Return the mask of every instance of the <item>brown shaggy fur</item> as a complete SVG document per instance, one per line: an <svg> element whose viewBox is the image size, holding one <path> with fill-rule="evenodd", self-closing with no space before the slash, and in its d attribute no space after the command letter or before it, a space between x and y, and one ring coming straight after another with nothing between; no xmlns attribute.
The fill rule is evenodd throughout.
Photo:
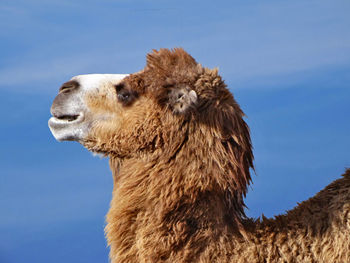
<svg viewBox="0 0 350 263"><path fill-rule="evenodd" d="M111 207L108 213L106 231L112 262L330 262L350 262L350 171L315 196L284 215L258 221L246 218L243 199L251 180L250 171L253 166L253 156L248 126L243 119L244 114L216 70L204 68L182 49L162 49L147 55L147 65L143 70L128 77L117 87L117 92L128 92L133 95L126 98L120 95L118 105L104 105L104 101L92 102L97 98L90 98L92 106L101 110L107 107L118 112L118 118L95 127L83 144L90 150L108 155L115 182ZM191 91L195 91L197 97L188 97ZM177 104L183 96L183 104Z"/></svg>

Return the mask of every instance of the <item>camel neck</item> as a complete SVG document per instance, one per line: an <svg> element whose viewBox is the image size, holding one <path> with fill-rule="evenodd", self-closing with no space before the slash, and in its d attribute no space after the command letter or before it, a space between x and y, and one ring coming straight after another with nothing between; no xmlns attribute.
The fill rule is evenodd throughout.
<svg viewBox="0 0 350 263"><path fill-rule="evenodd" d="M232 236L233 232L237 237L241 237L239 226L241 220L238 214L231 214L231 209L226 201L226 194L215 181L211 181L212 177L204 166L200 170L194 160L184 160L175 158L170 161L155 160L151 161L129 159L122 162L111 160L111 167L114 173L115 183L110 211L107 216L107 225L106 230L109 243L111 247L117 254L131 245L127 241L140 242L139 249L143 250L149 248L159 248L159 255L170 253L172 250L198 242L197 239L203 239L202 243L218 242L221 236ZM197 256L201 249L193 252L192 256ZM168 245L159 246L159 242ZM209 232L213 233L208 236Z"/></svg>
<svg viewBox="0 0 350 263"><path fill-rule="evenodd" d="M337 227L336 221L340 226L347 210L343 208L347 200L333 200L332 197L350 189L350 176L334 183L314 197L304 202L286 214L272 219L265 219L261 222L251 219L237 218L244 229L243 233L236 221L237 215L229 212L223 192L217 187L208 187L217 184L207 178L211 178L210 170L204 168L195 174L190 173L194 160L179 160L184 166L178 165L176 158L171 163L158 161L132 160L124 161L115 172L117 178L110 210L107 216L107 225L106 230L109 244L114 255L131 262L141 261L138 255L159 255L156 260L145 257L145 261L161 262L168 258L170 262L195 262L206 255L216 256L222 262L278 262L283 259L287 262L320 262L326 251L318 251L317 248L324 247L332 250L332 243L341 238L342 232L332 230ZM340 246L339 255L347 256L348 250ZM190 247L191 253L183 254L187 251L184 247ZM324 239L329 241L326 245L322 243ZM222 251L230 251L222 256ZM343 262L330 260L324 262ZM111 169L115 168L111 160ZM333 211L325 210L326 206Z"/></svg>

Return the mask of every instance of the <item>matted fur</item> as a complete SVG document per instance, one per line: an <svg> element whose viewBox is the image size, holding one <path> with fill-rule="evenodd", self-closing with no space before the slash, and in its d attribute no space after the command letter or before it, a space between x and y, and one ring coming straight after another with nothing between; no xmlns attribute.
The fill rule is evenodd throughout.
<svg viewBox="0 0 350 263"><path fill-rule="evenodd" d="M334 182L314 197L284 215L271 219L265 219L261 222L246 218L243 199L251 180L250 171L253 166L253 156L248 126L243 119L244 114L216 70L204 68L182 49L161 49L147 55L147 64L143 70L125 78L117 88L134 95L125 104L104 103L101 97L88 98L93 108L100 111L106 109L118 111L118 117L94 127L83 143L90 150L110 156L110 165L114 178L113 196L107 218L106 233L111 250L110 257L112 262L326 262L350 262L350 170L342 178ZM193 96L184 100L185 107L177 111L175 103L178 94Z"/></svg>

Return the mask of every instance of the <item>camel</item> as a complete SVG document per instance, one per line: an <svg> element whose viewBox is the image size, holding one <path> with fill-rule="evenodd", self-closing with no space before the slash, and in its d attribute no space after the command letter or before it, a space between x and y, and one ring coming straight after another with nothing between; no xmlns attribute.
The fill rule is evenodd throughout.
<svg viewBox="0 0 350 263"><path fill-rule="evenodd" d="M244 200L254 167L252 148L249 129L244 119L245 115L219 75L218 70L205 68L181 48L155 50L148 54L145 68L133 74L98 74L80 75L63 84L52 104L49 126L54 137L59 141L77 141L92 152L108 156L114 182L112 202L106 218L107 224L105 230L110 252L111 262L269 262L337 262L341 263L350 262L350 168L342 176L317 194L285 214L270 218L254 219L246 217Z"/></svg>

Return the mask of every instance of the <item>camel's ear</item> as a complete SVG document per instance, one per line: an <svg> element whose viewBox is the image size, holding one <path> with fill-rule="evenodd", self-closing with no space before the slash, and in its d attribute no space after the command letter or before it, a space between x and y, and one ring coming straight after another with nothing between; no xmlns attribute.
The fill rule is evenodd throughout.
<svg viewBox="0 0 350 263"><path fill-rule="evenodd" d="M184 87L169 88L168 91L168 96L167 100L168 102L168 106L172 109L174 113L181 114L183 114L187 112L191 109L195 108L195 107L197 103L197 93L193 90L189 88L184 86Z"/></svg>

